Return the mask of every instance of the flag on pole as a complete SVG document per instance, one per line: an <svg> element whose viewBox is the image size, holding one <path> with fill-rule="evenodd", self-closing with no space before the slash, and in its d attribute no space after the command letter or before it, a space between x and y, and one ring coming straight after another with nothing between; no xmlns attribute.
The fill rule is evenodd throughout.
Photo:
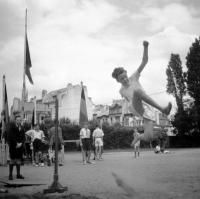
<svg viewBox="0 0 200 199"><path fill-rule="evenodd" d="M9 121L9 113L8 104L7 91L6 82L5 85L5 98L4 105L5 115L5 119L6 125Z"/></svg>
<svg viewBox="0 0 200 199"><path fill-rule="evenodd" d="M36 103L36 98L35 96L33 100L34 106L32 114L32 127L34 127L34 126L37 122L37 120L36 115L37 117L36 112L37 108Z"/></svg>
<svg viewBox="0 0 200 199"><path fill-rule="evenodd" d="M9 123L9 113L8 104L7 91L5 79L5 74L3 77L3 105L2 114L3 118L2 123L2 133L1 140L4 136L5 139L6 134L5 136L7 124Z"/></svg>
<svg viewBox="0 0 200 199"><path fill-rule="evenodd" d="M33 109L32 116L32 129L34 127L35 123L35 109Z"/></svg>
<svg viewBox="0 0 200 199"><path fill-rule="evenodd" d="M25 38L26 36L25 40L26 38L26 42L25 46L26 44L25 49L25 73L27 76L31 84L33 84L32 75L31 77L30 69L32 66L30 54L27 35L26 33Z"/></svg>
<svg viewBox="0 0 200 199"><path fill-rule="evenodd" d="M82 86L81 95L80 108L79 123L79 125L84 125L84 123L88 122L87 108L86 103L85 95L83 85Z"/></svg>

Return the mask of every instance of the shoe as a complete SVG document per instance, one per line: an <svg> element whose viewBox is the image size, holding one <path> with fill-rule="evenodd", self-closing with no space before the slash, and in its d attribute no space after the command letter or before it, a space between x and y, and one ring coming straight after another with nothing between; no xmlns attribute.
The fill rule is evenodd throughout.
<svg viewBox="0 0 200 199"><path fill-rule="evenodd" d="M24 175L23 177L20 173L20 175L17 175L17 179L24 179Z"/></svg>
<svg viewBox="0 0 200 199"><path fill-rule="evenodd" d="M9 180L13 180L13 176L9 175Z"/></svg>
<svg viewBox="0 0 200 199"><path fill-rule="evenodd" d="M45 166L44 163L40 163L39 166L44 167Z"/></svg>
<svg viewBox="0 0 200 199"><path fill-rule="evenodd" d="M86 162L89 164L96 164L94 162L88 161Z"/></svg>

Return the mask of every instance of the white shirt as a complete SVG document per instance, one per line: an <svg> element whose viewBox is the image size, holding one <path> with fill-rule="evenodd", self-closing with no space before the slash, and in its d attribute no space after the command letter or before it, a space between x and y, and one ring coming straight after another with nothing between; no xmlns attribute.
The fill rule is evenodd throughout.
<svg viewBox="0 0 200 199"><path fill-rule="evenodd" d="M32 130L27 131L26 134L26 135L30 136L32 141L35 141L33 140L38 139L43 140L41 139L45 138L43 131L40 130L38 131L32 129Z"/></svg>
<svg viewBox="0 0 200 199"><path fill-rule="evenodd" d="M96 128L93 133L93 137L96 138L102 138L104 135L103 131L99 128Z"/></svg>
<svg viewBox="0 0 200 199"><path fill-rule="evenodd" d="M80 132L80 138L82 139L86 138L90 138L90 130L88 129L82 128Z"/></svg>
<svg viewBox="0 0 200 199"><path fill-rule="evenodd" d="M136 70L129 79L129 85L128 87L124 87L122 84L122 86L119 92L120 92L121 96L125 98L132 106L130 106L131 111L137 116L141 116L140 115L135 109L135 106L134 108L132 102L134 98L134 92L138 90L142 90L144 93L144 90L141 85L139 81L140 73Z"/></svg>

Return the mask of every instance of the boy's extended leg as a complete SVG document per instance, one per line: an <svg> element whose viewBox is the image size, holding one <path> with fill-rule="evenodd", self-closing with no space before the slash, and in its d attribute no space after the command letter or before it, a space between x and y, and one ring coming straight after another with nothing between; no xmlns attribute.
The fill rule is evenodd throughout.
<svg viewBox="0 0 200 199"><path fill-rule="evenodd" d="M150 105L159 110L163 113L167 115L169 115L170 112L172 107L172 104L169 102L168 106L164 107L162 107L158 104L149 96L143 91L141 90L137 90L139 91L135 91L136 96L140 97L143 101Z"/></svg>

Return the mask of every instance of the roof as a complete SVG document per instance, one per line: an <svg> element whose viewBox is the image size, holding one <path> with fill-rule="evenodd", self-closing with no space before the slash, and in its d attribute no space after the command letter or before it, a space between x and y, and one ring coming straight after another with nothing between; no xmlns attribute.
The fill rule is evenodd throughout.
<svg viewBox="0 0 200 199"><path fill-rule="evenodd" d="M66 88L68 87L64 88L52 91L45 95L43 99L43 103L50 103L54 102L54 101L53 97L59 94L60 93L66 92L68 88Z"/></svg>

